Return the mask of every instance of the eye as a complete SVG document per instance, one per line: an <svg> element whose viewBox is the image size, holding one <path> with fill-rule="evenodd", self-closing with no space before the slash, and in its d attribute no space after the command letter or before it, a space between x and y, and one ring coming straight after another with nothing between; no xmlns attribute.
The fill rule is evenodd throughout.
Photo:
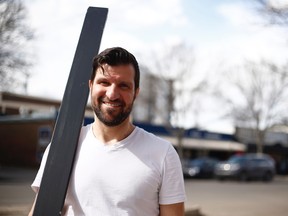
<svg viewBox="0 0 288 216"><path fill-rule="evenodd" d="M126 89L130 89L130 86L129 85L125 83L121 83L120 86L120 88L125 90Z"/></svg>
<svg viewBox="0 0 288 216"><path fill-rule="evenodd" d="M98 83L99 84L103 86L108 86L109 84L109 82L104 80L99 80Z"/></svg>

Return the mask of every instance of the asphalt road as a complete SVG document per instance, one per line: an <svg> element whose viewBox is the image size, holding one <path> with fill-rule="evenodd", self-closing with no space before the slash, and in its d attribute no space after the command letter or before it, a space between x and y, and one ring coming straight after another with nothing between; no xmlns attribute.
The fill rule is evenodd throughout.
<svg viewBox="0 0 288 216"><path fill-rule="evenodd" d="M35 195L30 186L35 176L37 171L34 169L29 169L9 168L1 167L0 170L0 216L22 216L27 215L30 209L34 199L34 195Z"/></svg>
<svg viewBox="0 0 288 216"><path fill-rule="evenodd" d="M200 209L201 215L210 216L287 216L288 208L288 177L277 177L272 183L254 182L249 182L245 183L230 181L219 182L215 180L195 180L193 179L185 180L185 184L187 196L186 209ZM27 215L34 199L34 192L31 190L30 185L37 171L33 169L3 168L0 171L0 216L22 216Z"/></svg>
<svg viewBox="0 0 288 216"><path fill-rule="evenodd" d="M215 180L185 180L187 197L186 208L197 204L201 213L206 216L288 216L288 177L276 177L274 181L269 183L265 183L260 181L243 182L231 181L226 181L222 182Z"/></svg>

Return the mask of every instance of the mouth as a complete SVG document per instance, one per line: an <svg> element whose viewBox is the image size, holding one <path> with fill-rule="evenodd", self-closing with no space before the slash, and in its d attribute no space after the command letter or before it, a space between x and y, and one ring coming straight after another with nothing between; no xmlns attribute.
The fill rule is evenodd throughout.
<svg viewBox="0 0 288 216"><path fill-rule="evenodd" d="M107 107L112 108L116 108L124 106L122 105L124 104L120 101L119 100L115 101L102 100L101 102L103 102L101 103Z"/></svg>
<svg viewBox="0 0 288 216"><path fill-rule="evenodd" d="M103 103L104 105L108 107L112 107L115 108L123 106L122 105L122 104L118 102L118 103L104 102Z"/></svg>

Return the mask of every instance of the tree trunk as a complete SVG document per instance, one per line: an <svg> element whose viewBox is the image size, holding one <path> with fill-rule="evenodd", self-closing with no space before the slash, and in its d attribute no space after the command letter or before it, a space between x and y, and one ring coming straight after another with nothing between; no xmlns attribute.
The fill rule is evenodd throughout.
<svg viewBox="0 0 288 216"><path fill-rule="evenodd" d="M263 149L264 141L265 131L259 130L257 130L256 133L256 139L257 153L263 153Z"/></svg>
<svg viewBox="0 0 288 216"><path fill-rule="evenodd" d="M179 156L180 160L182 160L184 155L183 152L183 143L184 131L186 131L182 128L178 128L176 129L177 145L177 149Z"/></svg>

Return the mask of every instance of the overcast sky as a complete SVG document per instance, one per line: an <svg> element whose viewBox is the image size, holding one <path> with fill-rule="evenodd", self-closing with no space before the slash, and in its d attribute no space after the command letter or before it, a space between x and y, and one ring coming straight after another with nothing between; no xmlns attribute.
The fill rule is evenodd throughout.
<svg viewBox="0 0 288 216"><path fill-rule="evenodd" d="M197 67L204 70L207 65L217 64L217 61L224 61L231 65L246 59L258 59L263 58L283 62L287 51L287 30L278 28L268 28L258 24L263 22L251 7L246 0L130 0L80 0L29 0L25 1L29 14L29 21L36 34L35 44L32 50L35 57L35 66L31 69L32 75L28 84L28 95L62 99L70 69L73 59L86 11L89 6L109 8L108 16L103 35L100 50L114 46L121 46L129 50L147 64L148 60L139 56L149 56L152 50L160 52L162 47L183 42L190 46L194 47Z"/></svg>

